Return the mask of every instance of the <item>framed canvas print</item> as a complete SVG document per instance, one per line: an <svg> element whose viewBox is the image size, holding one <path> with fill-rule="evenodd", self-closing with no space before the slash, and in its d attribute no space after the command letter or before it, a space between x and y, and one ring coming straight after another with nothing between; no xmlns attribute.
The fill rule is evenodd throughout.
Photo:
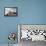
<svg viewBox="0 0 46 46"><path fill-rule="evenodd" d="M46 24L19 24L18 27L18 35L19 41L18 39L19 42L23 40L27 40L36 41L46 41Z"/></svg>
<svg viewBox="0 0 46 46"><path fill-rule="evenodd" d="M16 7L5 7L4 10L4 16L18 16L18 8Z"/></svg>

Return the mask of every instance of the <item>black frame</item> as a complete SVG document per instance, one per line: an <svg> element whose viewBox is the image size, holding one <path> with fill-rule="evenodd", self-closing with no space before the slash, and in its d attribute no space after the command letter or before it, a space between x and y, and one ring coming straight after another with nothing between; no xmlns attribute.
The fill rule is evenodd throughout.
<svg viewBox="0 0 46 46"><path fill-rule="evenodd" d="M18 7L5 7L4 10L4 16L18 16ZM5 15L5 8L11 8L16 9L16 15Z"/></svg>

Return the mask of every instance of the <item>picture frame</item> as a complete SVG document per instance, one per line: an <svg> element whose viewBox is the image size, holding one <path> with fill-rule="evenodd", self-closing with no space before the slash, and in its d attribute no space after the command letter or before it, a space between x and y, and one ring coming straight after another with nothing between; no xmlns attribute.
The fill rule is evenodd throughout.
<svg viewBox="0 0 46 46"><path fill-rule="evenodd" d="M36 41L46 41L46 24L18 24L18 40L19 42L23 40L27 40ZM28 33L27 31L28 29ZM26 35L26 39L25 37ZM25 33L25 31L26 31L26 32ZM22 32L23 32L23 33L22 34ZM23 36L23 34L24 34L24 35ZM38 37L38 35L39 35L39 36ZM32 38L32 36L33 36L33 37Z"/></svg>
<svg viewBox="0 0 46 46"><path fill-rule="evenodd" d="M4 16L18 16L18 8L16 7L5 7L4 10Z"/></svg>

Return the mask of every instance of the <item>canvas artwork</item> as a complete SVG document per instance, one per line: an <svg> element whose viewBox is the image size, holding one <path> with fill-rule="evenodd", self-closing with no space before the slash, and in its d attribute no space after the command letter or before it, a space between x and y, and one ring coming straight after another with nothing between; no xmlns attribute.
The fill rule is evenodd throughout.
<svg viewBox="0 0 46 46"><path fill-rule="evenodd" d="M5 11L4 16L17 16L18 15L17 8L18 7L5 7L4 11L4 13Z"/></svg>
<svg viewBox="0 0 46 46"><path fill-rule="evenodd" d="M46 41L46 25L28 25L24 24L26 25L19 25L18 29L19 28L20 28L19 32L20 30L20 42L21 40L25 40L38 41Z"/></svg>

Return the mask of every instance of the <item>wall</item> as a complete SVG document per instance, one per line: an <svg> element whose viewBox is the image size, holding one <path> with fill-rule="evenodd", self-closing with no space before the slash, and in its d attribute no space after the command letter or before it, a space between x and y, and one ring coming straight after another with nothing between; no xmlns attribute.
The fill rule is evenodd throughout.
<svg viewBox="0 0 46 46"><path fill-rule="evenodd" d="M46 24L46 0L0 0L0 44L7 44L8 42L7 35L8 37L9 32L16 32L16 35L18 31L17 28L17 24ZM4 14L4 7L10 7L8 6L18 7L18 16L16 17L5 17ZM16 41L17 43L17 40Z"/></svg>
<svg viewBox="0 0 46 46"><path fill-rule="evenodd" d="M25 0L23 3L21 9L22 7L21 11L22 9L21 13L22 11L21 16L21 23L23 24L27 24L25 23L30 24L46 24L46 0Z"/></svg>

